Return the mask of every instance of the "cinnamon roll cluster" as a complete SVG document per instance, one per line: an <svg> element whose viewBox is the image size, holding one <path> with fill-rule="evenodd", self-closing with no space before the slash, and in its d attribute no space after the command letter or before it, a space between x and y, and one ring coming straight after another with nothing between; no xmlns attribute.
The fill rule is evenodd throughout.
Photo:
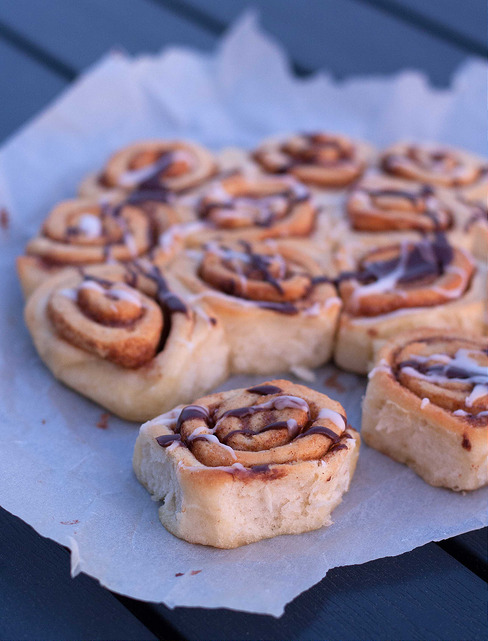
<svg viewBox="0 0 488 641"><path fill-rule="evenodd" d="M334 358L339 367L363 375L372 369L364 410L364 436L370 445L413 467L429 483L468 490L486 484L488 393L485 328L487 221L486 214L487 162L465 152L433 145L401 143L379 154L369 144L331 133L315 132L269 139L252 152L231 149L215 154L191 142L161 140L135 143L115 153L101 170L82 181L78 197L56 205L16 265L27 300L25 318L39 355L58 379L126 419L144 421L133 456L136 475L161 505L160 519L169 531L189 541L221 547L233 547L279 534L301 532L324 526L349 485L357 459L359 439L338 403L319 393L283 380L199 398L232 374L263 374L314 369Z"/></svg>
<svg viewBox="0 0 488 641"><path fill-rule="evenodd" d="M128 283L115 290L103 284L105 268L139 275L142 262L148 274L157 272L174 283L186 305L207 322L212 333L222 332L229 357L217 379L232 373L265 373L321 366L335 353L335 361L345 369L365 374L373 356L375 343L413 324L439 324L482 331L481 272L465 249L472 235L485 220L481 205L473 198L475 187L486 183L486 163L464 152L414 144L398 145L378 155L365 143L323 131L268 140L252 153L228 150L216 155L194 143L162 140L134 143L113 154L103 169L81 182L80 197L56 204L18 262L18 271L26 296L35 295L34 308L42 296L51 333L64 344L68 343L88 358L143 372L157 357L165 327L152 328L148 320L159 316L148 301L129 304ZM56 291L65 274L74 270L81 281L71 298ZM101 347L92 337L89 322L99 323L102 310L104 329L113 345ZM132 355L132 346L138 335L134 328L142 328L148 356ZM76 308L76 327L86 325L86 340L70 324Z"/></svg>

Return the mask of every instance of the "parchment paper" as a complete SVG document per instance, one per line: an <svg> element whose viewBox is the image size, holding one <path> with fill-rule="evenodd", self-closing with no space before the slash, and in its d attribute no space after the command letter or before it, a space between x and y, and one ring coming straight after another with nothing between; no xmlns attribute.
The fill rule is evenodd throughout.
<svg viewBox="0 0 488 641"><path fill-rule="evenodd" d="M193 138L216 149L226 145L255 145L263 136L282 131L325 129L344 131L382 145L403 137L435 139L484 153L486 141L486 64L472 59L455 74L450 91L433 90L423 74L409 70L391 77L358 78L336 83L324 72L304 81L291 77L283 51L260 31L254 14L246 14L210 57L187 49L171 48L158 56L133 59L113 53L98 63L43 113L4 146L0 155L0 195L11 216L10 229L0 231L1 299L0 412L0 504L29 523L41 534L72 548L72 574L82 571L98 579L103 586L135 598L163 602L169 606L225 607L280 616L286 603L321 579L330 568L399 554L426 543L487 525L488 488L464 495L428 486L407 468L362 445L359 465L350 491L333 514L334 526L308 534L276 538L226 552L188 544L168 534L158 521L157 507L132 474L131 459L137 426L111 417L107 429L96 428L103 410L57 383L38 359L22 321L22 300L14 272L14 259L56 201L72 195L83 174L100 166L111 151L134 139L155 136ZM319 371L312 387L328 392L344 404L353 426L360 426L359 408L365 380L342 372L338 380L344 391L324 384L335 368L331 366ZM223 388L257 382L256 378L230 379Z"/></svg>

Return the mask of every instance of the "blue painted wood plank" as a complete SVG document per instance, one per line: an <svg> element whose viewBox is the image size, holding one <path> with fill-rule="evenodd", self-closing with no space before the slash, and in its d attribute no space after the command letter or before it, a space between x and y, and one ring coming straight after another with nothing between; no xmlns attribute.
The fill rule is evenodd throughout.
<svg viewBox="0 0 488 641"><path fill-rule="evenodd" d="M157 638L120 603L111 593L104 589L94 580L85 575L80 575L74 579L70 578L68 552L52 541L41 537L31 528L19 519L0 509L0 640L30 640L35 639L73 641L99 639L114 640L130 639L134 641L151 640ZM163 637L170 630L161 628Z"/></svg>
<svg viewBox="0 0 488 641"><path fill-rule="evenodd" d="M463 38L467 43L472 42L486 48L487 40L488 5L485 0L381 0L385 5L403 12L404 19L411 17L425 18L424 27L435 30L436 26L443 27L452 32L453 35L457 34Z"/></svg>
<svg viewBox="0 0 488 641"><path fill-rule="evenodd" d="M488 582L488 528L484 528L461 535L438 543L439 546L484 580Z"/></svg>
<svg viewBox="0 0 488 641"><path fill-rule="evenodd" d="M204 29L189 22L163 7L146 0L86 0L79 2L60 0L43 0L39 2L31 0L3 0L0 4L0 20L10 26L60 60L79 71L95 61L112 48L120 48L132 54L153 53L168 45L190 45L207 50L215 43L215 37Z"/></svg>
<svg viewBox="0 0 488 641"><path fill-rule="evenodd" d="M488 638L488 623L486 617L488 592L486 584L433 543L398 557L382 559L358 566L333 569L324 580L289 604L282 618L275 620L268 616L252 615L224 610L210 610L179 608L171 611L158 606L164 617L190 641L202 639L212 640L243 639L312 641L318 639L330 641L369 641L373 639L446 641L483 640ZM259 591L259 584L249 588Z"/></svg>
<svg viewBox="0 0 488 641"><path fill-rule="evenodd" d="M285 45L286 50L299 65L306 68L328 70L335 76L340 78L352 75L392 73L405 68L421 69L426 72L434 84L444 87L448 84L453 72L466 58L465 52L369 5L355 0L298 0L284 2L280 0L234 0L228 3L217 0L157 0L161 5L173 7L184 15L192 8L209 15L215 20L228 24L251 5L257 7L261 13L263 27Z"/></svg>
<svg viewBox="0 0 488 641"><path fill-rule="evenodd" d="M0 141L4 139L41 109L66 86L66 81L57 74L51 71L0 39L0 85L2 89L2 96L0 110Z"/></svg>

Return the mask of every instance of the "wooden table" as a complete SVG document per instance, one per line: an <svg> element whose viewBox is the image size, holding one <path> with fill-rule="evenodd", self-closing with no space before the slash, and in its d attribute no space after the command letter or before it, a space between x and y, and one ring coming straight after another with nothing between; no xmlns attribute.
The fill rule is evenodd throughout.
<svg viewBox="0 0 488 641"><path fill-rule="evenodd" d="M0 105L0 139L4 139L45 106L84 69L113 46L132 53L155 52L169 44L189 45L210 51L229 23L251 4L260 8L263 27L285 45L297 73L304 74L323 67L338 78L362 74L388 73L407 68L423 69L437 87L447 86L454 70L471 54L488 58L486 43L487 6L485 0L253 0L71 0L1 0L0 5L0 79L3 90ZM331 571L324 580L291 603L281 619L230 611L181 608L170 610L164 606L139 602L113 594L83 574L72 580L69 575L69 554L64 548L36 534L28 525L0 509L0 638L48 640L135 639L316 639L339 640L488 639L487 530L481 530L438 543L432 543L404 555Z"/></svg>

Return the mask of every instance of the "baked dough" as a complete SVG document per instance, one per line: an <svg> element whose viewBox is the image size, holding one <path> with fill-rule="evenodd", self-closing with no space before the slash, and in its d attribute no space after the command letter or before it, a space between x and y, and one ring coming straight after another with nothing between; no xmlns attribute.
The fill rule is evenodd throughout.
<svg viewBox="0 0 488 641"><path fill-rule="evenodd" d="M473 258L463 250L451 247L443 241L435 242L425 240L418 244L405 243L400 246L387 247L367 254L359 271L344 279L338 286L344 305L340 320L335 346L334 359L340 368L362 374L367 373L373 359L375 350L386 340L400 332L419 327L439 327L463 330L471 334L482 334L484 327L485 275L475 268ZM361 283L366 272L372 277Z"/></svg>
<svg viewBox="0 0 488 641"><path fill-rule="evenodd" d="M264 374L287 371L297 366L316 367L328 361L331 355L341 303L334 286L323 275L323 271L314 260L295 247L279 243L241 243L230 244L211 244L204 250L182 252L171 265L170 273L182 283L199 303L204 304L208 312L221 320L230 348L230 368L233 373Z"/></svg>
<svg viewBox="0 0 488 641"><path fill-rule="evenodd" d="M488 340L458 333L433 329L405 333L391 340L380 350L376 366L371 372L363 406L362 435L366 443L400 462L405 463L431 485L448 487L454 490L472 490L488 484Z"/></svg>
<svg viewBox="0 0 488 641"><path fill-rule="evenodd" d="M76 270L66 269L42 283L27 301L25 320L39 355L55 376L67 385L123 418L135 421L147 420L212 388L228 376L228 348L220 321L206 314L201 306L185 302L177 295L178 285L163 277L148 265L146 274L159 274L157 280L140 274L133 266L107 265L84 270L83 274ZM152 322L147 324L150 315Z"/></svg>

